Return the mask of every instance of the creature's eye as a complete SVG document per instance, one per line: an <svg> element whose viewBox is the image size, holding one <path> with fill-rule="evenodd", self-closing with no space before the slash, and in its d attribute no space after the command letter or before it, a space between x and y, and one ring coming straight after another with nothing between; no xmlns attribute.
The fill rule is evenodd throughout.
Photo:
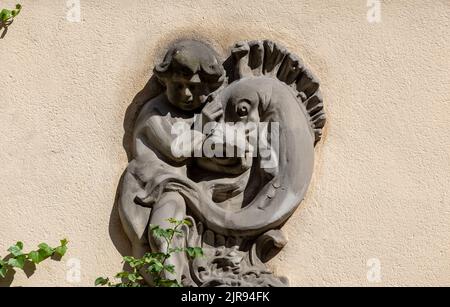
<svg viewBox="0 0 450 307"><path fill-rule="evenodd" d="M236 112L239 117L243 117L247 116L249 112L251 107L248 101L242 101L238 103L236 107Z"/></svg>

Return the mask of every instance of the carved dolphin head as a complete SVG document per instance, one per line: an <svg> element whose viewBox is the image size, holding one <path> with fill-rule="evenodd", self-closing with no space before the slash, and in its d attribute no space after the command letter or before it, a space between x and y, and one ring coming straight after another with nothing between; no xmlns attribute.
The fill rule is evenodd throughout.
<svg viewBox="0 0 450 307"><path fill-rule="evenodd" d="M306 123L309 119L305 109L299 105L294 91L288 86L279 80L268 77L250 77L234 82L220 92L214 99L222 105L223 115L217 122L221 123L210 133L205 142L210 142L223 150L223 157L214 156L209 159L204 159L199 163L208 169L233 174L239 174L251 168L256 159L261 167L265 168L267 172L274 175L278 172L279 144L279 137L280 129L288 131L285 127L297 124L292 119L291 113L295 114L296 121ZM305 123L303 131L313 140L314 134L310 126ZM236 155L230 157L229 152Z"/></svg>

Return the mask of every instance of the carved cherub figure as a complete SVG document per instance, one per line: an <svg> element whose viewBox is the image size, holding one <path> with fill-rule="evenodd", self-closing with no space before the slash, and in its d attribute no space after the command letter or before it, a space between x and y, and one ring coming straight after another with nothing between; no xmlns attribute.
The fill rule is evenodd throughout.
<svg viewBox="0 0 450 307"><path fill-rule="evenodd" d="M132 244L133 256L140 257L149 250L166 252L165 242L153 237L148 226L152 224L168 229L170 218L180 219L189 218L195 223L190 227L184 227L186 238L174 241L172 247L203 246L205 257L189 261L182 252L170 258L170 264L174 265L176 274L168 274L164 277L181 281L183 285L216 286L278 286L287 284L286 280L273 276L265 265L288 242L280 229L304 198L312 175L314 163L314 145L320 140L325 119L318 81L296 56L280 45L268 40L236 43L224 65L228 79L225 83L223 68L213 49L201 42L186 40L174 44L167 52L162 62L153 71L165 89L160 95L147 102L141 110L135 124L133 158L124 174L119 197L119 211L123 227ZM257 133L258 145L251 155L238 156L236 152L246 152L251 144L250 130L237 124L255 124L249 127L267 127L267 133ZM180 134L172 129L179 123L184 124L186 132L183 136L191 146L174 153L174 147ZM208 148L208 144L217 149L218 155L208 156L202 151ZM242 139L244 144L223 137L223 131ZM232 156L222 156L224 149L232 148ZM196 156L197 145L201 145L202 155ZM213 129L206 128L206 122L212 122ZM205 131L197 131L205 126Z"/></svg>
<svg viewBox="0 0 450 307"><path fill-rule="evenodd" d="M154 73L165 89L163 93L147 102L141 110L136 121L134 131L134 159L130 164L124 177L124 184L125 188L122 192L120 211L122 222L126 231L132 242L134 255L140 258L148 249L148 243L153 251L166 252L167 244L162 238L156 238L145 228L149 225L158 225L164 228L169 228L168 218L174 218L182 221L186 216L186 206L183 197L176 191L160 191L158 198L153 201L144 201L138 197L127 197L127 193L139 190L139 185L147 185L146 191L158 189L158 169L180 176L186 176L186 166L193 155L186 154L181 156L173 153L172 146L176 137L173 133L172 129L175 123L183 123L192 128L195 120L208 118L212 120L222 112L220 108L216 110L210 108L208 113L204 108L208 95L219 88L222 84L224 79L224 71L216 53L213 49L204 43L192 40L184 40L173 44L166 54L162 62L154 68ZM179 269L186 261L177 258L183 257L182 253L172 256L169 261ZM180 280L182 271L178 270L175 276L167 276L167 278ZM183 245L182 240L174 240L174 246ZM201 143L201 137L195 140ZM203 116L197 116L203 111ZM133 201L141 205L130 203ZM141 195L143 199L147 195Z"/></svg>
<svg viewBox="0 0 450 307"><path fill-rule="evenodd" d="M154 67L154 73L165 88L164 92L144 105L137 120L134 133L139 140L135 142L135 156L142 154L142 148L146 149L151 145L156 145L156 148L169 163L186 161L187 156L174 156L171 147L175 138L171 130L174 122L184 122L191 126L194 122L197 114L203 112L209 119L213 119L223 111L219 108L215 110L209 109L207 114L205 114L204 105L209 94L215 91L222 85L224 78L224 72L215 52L212 48L201 42L190 40L183 40L173 45L167 52L162 63ZM146 144L142 147L140 141Z"/></svg>

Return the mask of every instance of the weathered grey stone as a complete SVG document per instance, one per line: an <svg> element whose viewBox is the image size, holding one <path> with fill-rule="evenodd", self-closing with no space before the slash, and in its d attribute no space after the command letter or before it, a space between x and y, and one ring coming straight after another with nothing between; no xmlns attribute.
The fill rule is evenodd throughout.
<svg viewBox="0 0 450 307"><path fill-rule="evenodd" d="M183 228L187 238L174 241L175 246L202 246L206 256L192 261L182 254L169 258L177 273L166 277L181 279L184 285L199 286L286 286L288 280L274 277L263 265L288 243L280 228L303 200L313 172L314 146L320 139L325 120L317 79L306 69L299 58L274 42L268 41L240 42L232 48L230 57L222 64L215 51L202 42L186 40L174 44L168 51L162 63L155 67L154 72L163 86L163 92L146 103L140 111L133 130L134 146L133 157L124 175L119 202L119 211L124 229L132 244L134 257L140 257L149 250L159 251L165 249L165 243L151 236L148 231L149 223L168 227L168 218L191 218L194 226ZM241 149L238 145L220 137L219 128L225 123L268 123L271 133L277 126L279 133L277 140L271 139L269 150L272 158L276 156L276 164L268 167L260 148L254 157L248 153L240 157L214 157L174 154L173 145L177 136L171 133L174 124L184 123L188 128L187 138L195 145L229 146L237 150ZM213 122L215 128L207 133L198 127L202 127Z"/></svg>

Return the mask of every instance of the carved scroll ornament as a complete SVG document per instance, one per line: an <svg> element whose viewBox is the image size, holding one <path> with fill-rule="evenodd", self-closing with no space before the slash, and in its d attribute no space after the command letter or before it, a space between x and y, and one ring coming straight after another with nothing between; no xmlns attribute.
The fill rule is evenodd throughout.
<svg viewBox="0 0 450 307"><path fill-rule="evenodd" d="M163 89L160 94L148 101L139 111L133 131L133 157L125 172L120 190L119 211L123 227L132 244L133 256L140 257L146 252L164 250L164 243L149 234L149 224L166 226L168 218L191 219L193 226L184 228L185 238L174 243L178 246L202 246L206 256L192 261L182 254L171 260L177 269L174 277L187 286L288 286L287 279L276 277L266 268L265 263L277 254L288 241L280 228L303 200L313 172L314 146L320 140L325 119L318 81L296 56L278 44L268 40L237 43L232 49L229 58L222 62L213 49L203 42L184 39L170 47L161 63L154 68L154 72ZM258 137L265 136L264 147L252 146L249 127L265 127L265 133L253 133ZM213 156L203 153L206 143L215 152ZM242 137L242 142L223 137L230 134ZM190 146L180 146L180 140L189 140ZM231 148L232 155L224 150Z"/></svg>

